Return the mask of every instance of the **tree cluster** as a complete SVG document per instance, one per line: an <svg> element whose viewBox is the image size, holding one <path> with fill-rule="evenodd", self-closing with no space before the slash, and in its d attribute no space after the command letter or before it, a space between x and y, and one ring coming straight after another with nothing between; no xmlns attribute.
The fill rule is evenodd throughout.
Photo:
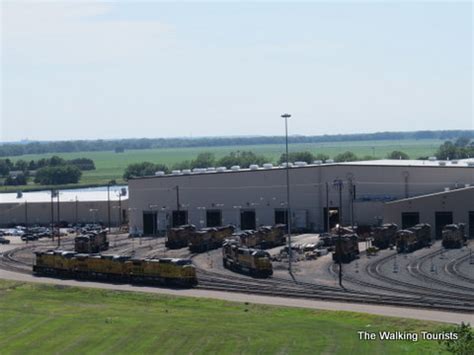
<svg viewBox="0 0 474 355"><path fill-rule="evenodd" d="M447 141L440 146L435 155L436 155L437 159L444 160L462 159L466 159L474 156L474 142L468 137L460 137L455 142Z"/></svg>
<svg viewBox="0 0 474 355"><path fill-rule="evenodd" d="M195 147L234 146L265 144L284 144L285 136L257 136L255 137L226 137L184 138L131 139L111 140L86 140L51 142L9 143L0 144L0 156L18 156L28 154L38 154L68 152L107 151L123 152L125 150L164 148ZM450 140L462 137L474 138L474 130L452 130L450 131L428 131L406 132L382 132L366 134L331 135L313 136L289 136L289 143L314 143L375 140L434 139Z"/></svg>

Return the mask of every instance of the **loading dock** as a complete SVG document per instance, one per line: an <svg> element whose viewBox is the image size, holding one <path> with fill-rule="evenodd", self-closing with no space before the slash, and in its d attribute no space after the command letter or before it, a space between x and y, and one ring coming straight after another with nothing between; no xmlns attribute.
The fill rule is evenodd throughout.
<svg viewBox="0 0 474 355"><path fill-rule="evenodd" d="M206 226L209 227L215 227L222 226L222 212L219 210L207 210L206 213Z"/></svg>
<svg viewBox="0 0 474 355"><path fill-rule="evenodd" d="M243 230L252 229L256 229L256 215L255 210L242 210L240 214L240 219L241 229Z"/></svg>
<svg viewBox="0 0 474 355"><path fill-rule="evenodd" d="M149 211L144 211L143 214L143 226L144 226L143 230L143 234L146 235L155 235L157 231L157 212Z"/></svg>
<svg viewBox="0 0 474 355"><path fill-rule="evenodd" d="M442 235L442 231L443 227L449 224L453 224L453 213L451 212L444 211L442 212L435 212L435 219L436 239L441 239Z"/></svg>
<svg viewBox="0 0 474 355"><path fill-rule="evenodd" d="M406 229L415 226L415 225L420 223L420 221L419 212L402 212L401 216L402 226L401 224L402 229Z"/></svg>
<svg viewBox="0 0 474 355"><path fill-rule="evenodd" d="M172 225L173 227L177 227L182 225L186 225L188 220L188 215L187 211L179 210L175 210L173 211L172 212Z"/></svg>

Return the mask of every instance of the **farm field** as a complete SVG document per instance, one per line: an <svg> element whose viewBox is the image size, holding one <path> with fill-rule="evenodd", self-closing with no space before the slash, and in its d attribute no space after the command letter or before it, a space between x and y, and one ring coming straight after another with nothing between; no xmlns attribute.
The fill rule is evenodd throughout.
<svg viewBox="0 0 474 355"><path fill-rule="evenodd" d="M66 159L85 157L94 160L96 166L96 170L84 172L79 184L70 186L100 185L114 179L119 183L123 183L122 176L128 164L146 161L163 164L170 166L181 161L194 159L200 152L213 152L217 159L233 151L242 150L249 150L267 157L269 162L275 163L281 155L284 149L284 145L245 145L243 146L209 147L175 148L138 150L128 150L123 153L117 153L110 151L38 154L9 157L13 161L22 159L27 161L50 157L56 155ZM322 153L333 157L340 153L351 151L359 157L370 156L382 159L395 149L407 153L410 157L415 159L421 156L431 156L444 141L438 140L385 140L383 141L362 141L302 144L290 144L290 151L309 151L316 154ZM6 187L2 186L0 191L16 191L19 187ZM27 187L42 188L47 188L32 184Z"/></svg>
<svg viewBox="0 0 474 355"><path fill-rule="evenodd" d="M114 353L182 353L205 354L209 353L230 354L236 353L351 354L443 354L437 341L360 341L357 334L358 330L383 331L440 331L444 324L345 312L334 312L236 303L198 298L175 297L150 294L13 282L0 280L0 346L2 354L49 353Z"/></svg>

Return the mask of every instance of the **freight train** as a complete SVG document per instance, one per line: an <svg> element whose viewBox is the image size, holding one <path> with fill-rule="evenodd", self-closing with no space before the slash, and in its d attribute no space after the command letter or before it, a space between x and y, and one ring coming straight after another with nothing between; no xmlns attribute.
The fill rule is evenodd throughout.
<svg viewBox="0 0 474 355"><path fill-rule="evenodd" d="M272 265L269 253L265 251L256 249L239 246L238 242L232 241L226 241L223 246L222 252L223 254L223 263L224 267L233 271L247 274L251 276L260 277L270 277L273 273Z"/></svg>
<svg viewBox="0 0 474 355"><path fill-rule="evenodd" d="M465 232L465 224L461 223L457 224L450 224L445 226L442 231L442 246L448 249L461 248L467 243L467 238Z"/></svg>
<svg viewBox="0 0 474 355"><path fill-rule="evenodd" d="M372 234L373 242L372 240L372 245L380 249L385 249L396 244L396 234L398 230L398 226L392 223L390 224L383 224L382 226L374 228Z"/></svg>
<svg viewBox="0 0 474 355"><path fill-rule="evenodd" d="M358 237L356 234L346 234L341 236L339 240L339 236L332 238L335 242L335 250L333 254L333 260L336 262L348 263L355 259L359 258L359 254Z"/></svg>
<svg viewBox="0 0 474 355"><path fill-rule="evenodd" d="M418 224L413 227L403 230L399 230L396 234L396 245L398 253L406 253L414 251L431 245L431 226L428 224Z"/></svg>
<svg viewBox="0 0 474 355"><path fill-rule="evenodd" d="M283 224L278 224L274 226L263 226L256 230L248 230L242 231L233 235L234 239L238 240L241 244L247 247L252 248L260 248L265 249L274 247L284 245L286 240L285 231L287 226Z"/></svg>
<svg viewBox="0 0 474 355"><path fill-rule="evenodd" d="M91 255L59 250L51 250L44 252L36 252L36 260L33 268L33 272L38 275L79 279L95 280L160 285L169 285L185 287L190 287L197 284L196 270L189 259L173 259L169 258L157 259L136 259L125 256L107 255Z"/></svg>
<svg viewBox="0 0 474 355"><path fill-rule="evenodd" d="M77 236L74 240L75 250L78 253L98 253L105 250L109 249L109 243L107 240L107 230L101 230L96 232L89 232L85 234Z"/></svg>
<svg viewBox="0 0 474 355"><path fill-rule="evenodd" d="M190 251L194 253L198 253L214 249L221 247L225 239L229 238L234 232L235 227L231 225L226 226L209 228L205 228L199 231L196 231L190 234L188 243Z"/></svg>
<svg viewBox="0 0 474 355"><path fill-rule="evenodd" d="M172 249L177 249L187 247L189 243L192 234L196 231L196 226L189 224L191 225L183 225L179 227L173 228L170 229L167 236L167 240L165 244L166 247Z"/></svg>

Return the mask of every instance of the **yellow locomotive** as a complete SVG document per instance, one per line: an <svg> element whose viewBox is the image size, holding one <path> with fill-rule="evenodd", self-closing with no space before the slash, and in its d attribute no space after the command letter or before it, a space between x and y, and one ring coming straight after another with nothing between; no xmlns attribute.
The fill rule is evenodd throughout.
<svg viewBox="0 0 474 355"><path fill-rule="evenodd" d="M287 226L283 224L278 224L274 226L263 226L256 230L246 230L233 234L234 239L239 240L241 244L247 247L252 248L256 247L265 249L274 247L284 245L286 240L285 231Z"/></svg>
<svg viewBox="0 0 474 355"><path fill-rule="evenodd" d="M442 243L443 247L447 248L447 249L460 248L467 244L467 238L465 232L465 224L460 223L458 224L450 224L443 227L442 234Z"/></svg>
<svg viewBox="0 0 474 355"><path fill-rule="evenodd" d="M381 226L373 229L373 240L372 244L376 247L380 249L385 249L391 246L395 245L396 239L396 233L398 230L398 226L392 223L390 224L384 224Z"/></svg>
<svg viewBox="0 0 474 355"><path fill-rule="evenodd" d="M346 234L344 235L334 237L335 243L335 251L333 254L333 261L337 262L348 263L355 259L359 258L359 254L358 237L356 234Z"/></svg>
<svg viewBox="0 0 474 355"><path fill-rule="evenodd" d="M428 224L418 224L414 226L404 230L399 230L396 234L396 244L398 253L405 253L414 251L431 245L431 226Z"/></svg>
<svg viewBox="0 0 474 355"><path fill-rule="evenodd" d="M214 249L221 247L225 239L226 239L232 235L235 229L233 225L227 225L227 226L207 228L202 229L198 231L193 232L190 236L189 241L189 248L191 252L196 253L202 252Z"/></svg>
<svg viewBox="0 0 474 355"><path fill-rule="evenodd" d="M223 251L223 263L224 267L233 271L248 274L251 276L260 277L268 277L273 274L272 264L270 258L270 254L264 251L240 246L236 241L226 241L223 246L222 253Z"/></svg>
<svg viewBox="0 0 474 355"><path fill-rule="evenodd" d="M107 230L102 230L97 232L91 232L75 237L74 241L75 247L75 251L78 253L97 253L101 251L107 250L109 247L109 243L107 240Z"/></svg>
<svg viewBox="0 0 474 355"><path fill-rule="evenodd" d="M36 252L36 261L33 267L33 272L38 275L79 279L113 281L132 283L139 283L155 285L171 285L185 287L190 287L197 284L196 270L192 264L190 259L174 259L170 258L154 259L136 259L125 256L107 255L91 255L59 250L53 250L44 252Z"/></svg>
<svg viewBox="0 0 474 355"><path fill-rule="evenodd" d="M187 247L189 243L191 237L196 230L196 226L189 224L191 225L184 225L175 228L171 228L168 232L167 236L167 240L165 244L166 247L172 249L177 249Z"/></svg>

